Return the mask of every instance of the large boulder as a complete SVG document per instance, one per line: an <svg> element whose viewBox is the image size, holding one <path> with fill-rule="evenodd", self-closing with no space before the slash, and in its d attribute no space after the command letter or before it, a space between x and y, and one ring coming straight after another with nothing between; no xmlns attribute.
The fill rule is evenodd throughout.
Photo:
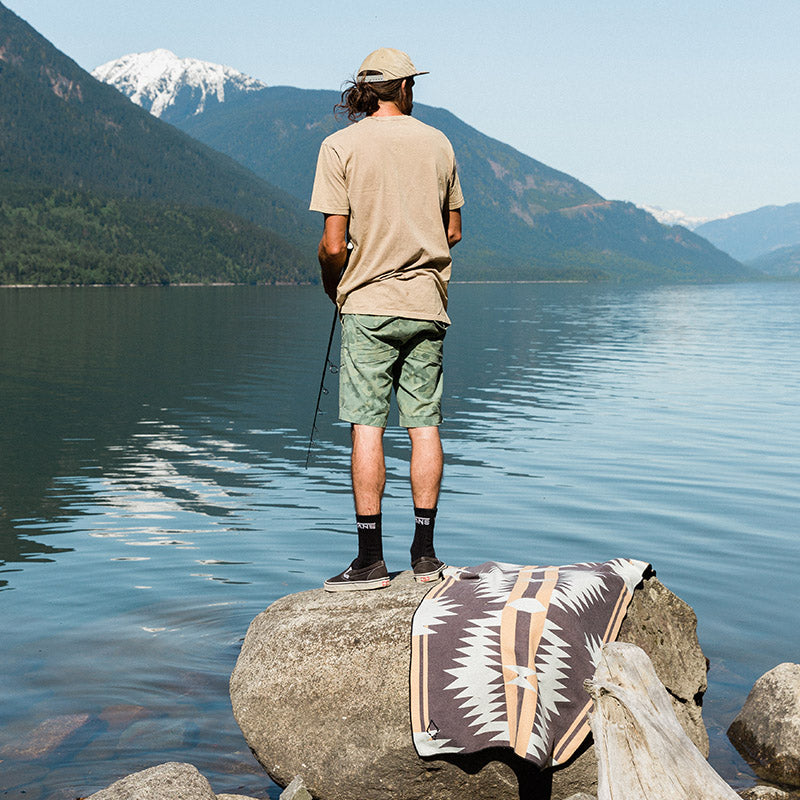
<svg viewBox="0 0 800 800"><path fill-rule="evenodd" d="M562 800L580 792L596 795L597 767L590 741L565 767L540 771L505 748L443 759L422 759L416 754L411 737L409 682L411 617L429 586L416 584L408 571L397 576L387 590L366 592L327 593L318 589L284 597L262 612L251 624L230 682L234 714L251 749L274 781L285 787L298 773L318 800L409 800L478 797L501 800L530 796ZM696 638L696 617L691 609L653 577L649 577L635 593L618 639L639 645L650 657L660 680L666 685L682 727L705 755L709 741L701 719L700 702L706 687L706 662Z"/></svg>
<svg viewBox="0 0 800 800"><path fill-rule="evenodd" d="M728 729L728 737L745 760L750 763L756 774L767 780L792 786L800 786L800 664L783 663L761 676L754 685L741 711Z"/></svg>

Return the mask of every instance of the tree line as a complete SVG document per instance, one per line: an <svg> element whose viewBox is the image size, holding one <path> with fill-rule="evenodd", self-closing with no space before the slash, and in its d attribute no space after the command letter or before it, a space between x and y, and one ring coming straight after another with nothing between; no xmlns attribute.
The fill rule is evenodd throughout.
<svg viewBox="0 0 800 800"><path fill-rule="evenodd" d="M111 197L81 191L61 189L47 190L16 186L2 192L0 203L0 284L163 284L186 282L276 283L316 280L318 275L286 241L261 227L222 210Z"/></svg>

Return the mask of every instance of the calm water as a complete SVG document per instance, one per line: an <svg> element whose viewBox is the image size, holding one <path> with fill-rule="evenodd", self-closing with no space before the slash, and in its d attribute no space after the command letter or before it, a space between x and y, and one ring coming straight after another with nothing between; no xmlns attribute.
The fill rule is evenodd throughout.
<svg viewBox="0 0 800 800"><path fill-rule="evenodd" d="M237 791L266 799L279 794L249 754L231 714L226 684L249 621L270 602L287 593L315 587L350 561L355 547L347 465L347 429L335 421L335 377L330 375L311 464L303 468L331 312L320 290L308 287L0 290L0 668L0 785L6 798L74 800L134 771L166 761L192 761L210 780L216 792ZM782 661L799 661L800 583L797 579L799 500L800 283L625 289L582 285L459 285L452 287L452 326L446 346L446 475L437 528L438 553L454 565L495 559L521 563L564 563L629 556L653 562L662 581L696 608L702 647L712 663L704 713L712 740L712 763L731 783L748 784L750 774L723 737L756 677ZM412 523L407 484L405 432L387 432L389 478L385 506L385 552L391 569L406 568Z"/></svg>

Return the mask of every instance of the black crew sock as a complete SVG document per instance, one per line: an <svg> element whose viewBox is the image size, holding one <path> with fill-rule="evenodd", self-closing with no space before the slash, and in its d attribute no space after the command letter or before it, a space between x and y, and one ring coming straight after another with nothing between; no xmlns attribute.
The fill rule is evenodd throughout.
<svg viewBox="0 0 800 800"><path fill-rule="evenodd" d="M356 515L356 521L358 533L358 555L353 568L363 568L383 559L382 546L382 517L380 513L375 515Z"/></svg>
<svg viewBox="0 0 800 800"><path fill-rule="evenodd" d="M411 559L412 563L418 559L424 557L436 558L433 544L434 526L437 509L425 509L415 507L415 532L413 541L411 547Z"/></svg>

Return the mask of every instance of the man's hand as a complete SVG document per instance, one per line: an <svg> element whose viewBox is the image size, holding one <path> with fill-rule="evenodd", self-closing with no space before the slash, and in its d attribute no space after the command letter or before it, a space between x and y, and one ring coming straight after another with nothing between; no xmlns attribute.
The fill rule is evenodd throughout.
<svg viewBox="0 0 800 800"><path fill-rule="evenodd" d="M318 247L318 258L321 269L321 276L324 289L329 298L336 303L337 289L342 271L347 261L348 254L346 237L347 233L348 217L344 215L326 215L324 219L324 226L323 235Z"/></svg>

